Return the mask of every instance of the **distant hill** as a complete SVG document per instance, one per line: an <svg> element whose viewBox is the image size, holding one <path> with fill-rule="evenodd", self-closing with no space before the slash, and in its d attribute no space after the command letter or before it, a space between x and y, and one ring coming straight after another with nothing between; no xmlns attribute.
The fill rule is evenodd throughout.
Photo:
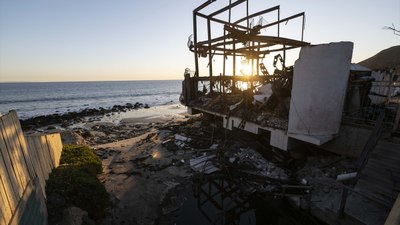
<svg viewBox="0 0 400 225"><path fill-rule="evenodd" d="M375 55L358 63L359 64L373 70L382 70L394 68L400 69L400 45L398 46L394 46L387 49L381 51Z"/></svg>

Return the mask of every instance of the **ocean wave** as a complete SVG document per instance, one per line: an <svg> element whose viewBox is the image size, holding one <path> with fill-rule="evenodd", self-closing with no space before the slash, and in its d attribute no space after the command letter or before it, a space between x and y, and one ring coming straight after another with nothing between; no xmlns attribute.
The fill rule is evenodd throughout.
<svg viewBox="0 0 400 225"><path fill-rule="evenodd" d="M178 91L170 91L172 92L167 92L147 94L128 94L112 95L88 96L84 97L80 96L75 96L63 97L61 96L57 97L53 97L33 99L29 99L7 100L0 100L0 104L24 103L37 102L56 102L63 101L84 100L94 100L98 99L117 98L138 97L154 96L154 97L162 95L162 96L169 95L178 95L181 93Z"/></svg>

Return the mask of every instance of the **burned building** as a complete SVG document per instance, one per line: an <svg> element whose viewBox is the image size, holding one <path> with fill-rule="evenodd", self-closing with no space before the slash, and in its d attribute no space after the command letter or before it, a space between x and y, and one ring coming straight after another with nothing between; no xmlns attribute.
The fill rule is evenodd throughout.
<svg viewBox="0 0 400 225"><path fill-rule="evenodd" d="M281 18L280 6L269 8L249 14L249 1L239 0L208 14L201 12L214 2L209 0L193 11L193 35L189 37L188 48L194 53L195 65L195 71L186 70L181 99L182 103L188 106L190 112L204 112L221 117L225 128L230 130L238 128L257 134L264 133L269 136L271 145L283 150L288 150L295 142L300 141L320 145L332 139L338 134L345 98L353 45L351 42L332 43L323 45L313 45L303 40L305 17L305 12ZM281 30L284 25L293 21L297 21L298 39L283 37ZM287 55L292 51L298 51L301 47L300 56L294 66L288 65ZM235 17L234 8L245 5L246 14L241 17ZM202 35L206 39L199 39L201 31L197 26L200 20L206 23L206 35ZM206 73L201 67L201 60L205 61ZM276 20L265 22L264 17L272 18ZM268 57L273 61L267 62Z"/></svg>
<svg viewBox="0 0 400 225"><path fill-rule="evenodd" d="M212 115L220 120L224 128L231 130L239 129L267 137L271 147L287 151L301 143L355 159L354 168L341 176L350 176L349 181L342 182L341 178L322 180L329 193L321 191L321 195L311 193L314 209L313 214L325 219L329 213L342 216L346 214L364 224L374 224L378 221L395 221L400 212L395 206L399 204L400 180L398 176L400 155L398 142L382 138L385 132L390 138L399 134L400 108L399 82L396 70L388 69L378 75L369 69L352 63L353 42L341 42L313 45L304 40L305 16L304 12L282 18L280 6L275 6L250 13L249 0L232 1L216 9L211 6L217 1L209 0L193 10L193 33L188 40L188 48L194 54L195 70L186 69L182 86L181 102L188 107L188 113L202 113ZM281 31L288 24L294 24L298 29L292 29L290 34ZM294 52L297 60L291 65L289 61ZM335 216L328 219L335 225ZM315 178L316 183L321 182L320 178Z"/></svg>

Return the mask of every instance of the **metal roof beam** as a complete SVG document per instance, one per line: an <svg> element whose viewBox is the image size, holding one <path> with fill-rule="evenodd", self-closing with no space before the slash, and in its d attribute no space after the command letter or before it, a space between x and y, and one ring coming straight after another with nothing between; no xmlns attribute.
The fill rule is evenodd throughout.
<svg viewBox="0 0 400 225"><path fill-rule="evenodd" d="M226 25L232 25L232 23L227 22L216 18L210 17L208 17L208 16L198 12L194 14L196 14L196 15L205 19L209 19L214 22L220 23ZM247 27L240 25L235 25L235 26L243 29L247 29Z"/></svg>
<svg viewBox="0 0 400 225"><path fill-rule="evenodd" d="M223 12L236 6L248 0L239 0L219 10L215 11L215 12L208 15L209 17L213 17Z"/></svg>
<svg viewBox="0 0 400 225"><path fill-rule="evenodd" d="M206 7L210 4L216 1L217 0L209 0L205 2L204 3L193 10L194 14L195 13L201 10Z"/></svg>
<svg viewBox="0 0 400 225"><path fill-rule="evenodd" d="M287 17L278 21L264 25L263 27L262 25L260 29L262 29L272 26L288 21L292 19L296 19L295 18L303 16L304 18L305 14L304 12L300 13L299 13L289 17Z"/></svg>
<svg viewBox="0 0 400 225"><path fill-rule="evenodd" d="M250 15L242 18L233 23L233 24L237 24L242 22L248 19L261 15L274 11L279 10L280 8L279 4L278 6L277 6L264 10L261 11Z"/></svg>

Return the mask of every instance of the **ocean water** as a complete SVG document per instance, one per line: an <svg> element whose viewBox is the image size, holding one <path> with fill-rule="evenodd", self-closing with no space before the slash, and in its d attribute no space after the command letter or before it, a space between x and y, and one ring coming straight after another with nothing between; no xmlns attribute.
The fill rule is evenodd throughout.
<svg viewBox="0 0 400 225"><path fill-rule="evenodd" d="M152 106L176 103L178 103L181 90L181 81L177 80L169 80L167 81L122 81L100 82L66 82L32 83L0 83L0 112L4 114L13 109L16 110L20 118L24 119L40 115L45 115L57 113L61 114L70 111L78 111L87 108L111 107L114 105L123 105L127 103L134 103L138 102Z"/></svg>

